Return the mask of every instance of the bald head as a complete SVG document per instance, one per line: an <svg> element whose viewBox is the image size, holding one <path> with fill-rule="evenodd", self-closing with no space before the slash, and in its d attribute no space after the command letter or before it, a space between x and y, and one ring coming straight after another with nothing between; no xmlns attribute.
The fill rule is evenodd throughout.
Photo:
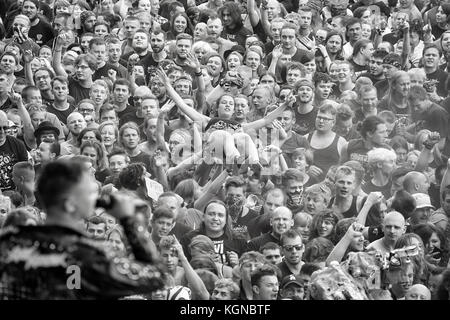
<svg viewBox="0 0 450 320"><path fill-rule="evenodd" d="M405 299L406 300L431 300L431 293L429 289L425 286L421 284L416 284L409 288L410 289L406 292Z"/></svg>
<svg viewBox="0 0 450 320"><path fill-rule="evenodd" d="M0 127L9 127L8 119L6 113L2 111L0 111ZM0 146L4 144L6 140L6 130L1 130L0 128Z"/></svg>
<svg viewBox="0 0 450 320"><path fill-rule="evenodd" d="M403 181L403 186L404 190L411 194L419 193L423 193L427 194L428 193L429 185L428 178L422 173L415 171L413 171L406 174Z"/></svg>
<svg viewBox="0 0 450 320"><path fill-rule="evenodd" d="M396 211L391 211L384 217L383 224L384 237L389 243L393 244L397 241L400 236L404 234L406 230L405 219L402 214Z"/></svg>

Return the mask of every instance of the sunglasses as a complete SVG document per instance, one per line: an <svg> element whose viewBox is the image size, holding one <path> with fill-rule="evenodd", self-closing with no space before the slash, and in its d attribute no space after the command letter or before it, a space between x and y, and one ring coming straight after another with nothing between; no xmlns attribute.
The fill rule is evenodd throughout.
<svg viewBox="0 0 450 320"><path fill-rule="evenodd" d="M295 249L297 251L298 251L302 250L304 246L302 245L286 245L282 247L284 248L283 249L289 252L291 252Z"/></svg>

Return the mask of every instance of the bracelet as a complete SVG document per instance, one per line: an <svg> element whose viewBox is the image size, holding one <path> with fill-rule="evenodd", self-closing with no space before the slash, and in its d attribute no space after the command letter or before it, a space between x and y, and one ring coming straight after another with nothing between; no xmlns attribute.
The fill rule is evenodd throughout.
<svg viewBox="0 0 450 320"><path fill-rule="evenodd" d="M198 72L199 73L195 72L194 75L198 77L202 76L202 71Z"/></svg>

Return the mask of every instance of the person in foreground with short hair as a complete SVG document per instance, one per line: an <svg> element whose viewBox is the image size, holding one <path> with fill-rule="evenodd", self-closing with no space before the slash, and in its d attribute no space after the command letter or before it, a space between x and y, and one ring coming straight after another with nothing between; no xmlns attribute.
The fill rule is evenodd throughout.
<svg viewBox="0 0 450 320"><path fill-rule="evenodd" d="M43 170L37 185L37 191L41 202L46 209L47 219L45 225L19 227L10 232L3 233L0 238L0 273L3 280L0 295L2 299L78 299L118 298L129 295L148 293L163 286L163 270L157 261L155 247L151 245L149 235L144 226L133 216L135 203L124 195L116 194L112 197L112 208L107 210L109 214L119 220L124 230L135 257L135 261L127 259L115 259L91 243L85 234L75 228L84 219L93 214L97 197L97 187L91 174L81 162L70 160L59 160L47 165ZM26 269L22 266L33 257L26 254L17 259L10 260L15 251L31 248L43 256L42 260L34 261L34 268ZM70 265L78 265L82 270L79 281L68 282L66 271ZM79 285L79 290L72 289ZM26 279L33 279L32 283Z"/></svg>

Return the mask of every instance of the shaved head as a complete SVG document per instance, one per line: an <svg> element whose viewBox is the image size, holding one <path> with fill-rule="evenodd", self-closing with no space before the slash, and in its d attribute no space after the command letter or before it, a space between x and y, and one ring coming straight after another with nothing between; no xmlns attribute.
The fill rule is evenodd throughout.
<svg viewBox="0 0 450 320"><path fill-rule="evenodd" d="M407 300L431 300L431 293L429 289L425 286L421 284L416 284L411 287L406 293L405 298Z"/></svg>
<svg viewBox="0 0 450 320"><path fill-rule="evenodd" d="M415 171L413 171L406 174L403 181L403 186L404 190L411 194L419 193L423 193L427 194L428 193L429 185L428 179L423 173Z"/></svg>

